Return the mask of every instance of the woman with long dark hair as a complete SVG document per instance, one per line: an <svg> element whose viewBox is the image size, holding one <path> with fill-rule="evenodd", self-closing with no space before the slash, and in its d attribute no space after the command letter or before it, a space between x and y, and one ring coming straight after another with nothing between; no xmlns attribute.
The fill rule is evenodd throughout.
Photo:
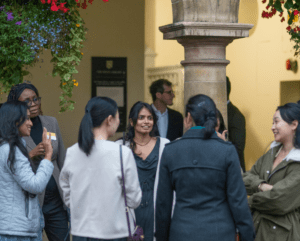
<svg viewBox="0 0 300 241"><path fill-rule="evenodd" d="M53 154L50 160L53 160L54 168L53 173L44 191L40 194L38 196L43 212L45 220L45 231L49 241L65 241L63 240L69 241L70 238L68 234L68 223L69 217L66 208L63 204L62 197L62 191L58 184L60 171L63 165L65 156L65 150L60 130L57 121L55 117L41 115L41 98L38 91L35 86L29 83L23 83L13 86L8 96L8 101L13 100L18 100L24 102L28 105L30 113L30 118L33 124L30 135L25 137L26 145L29 156L33 161L33 163L37 168L44 157L44 151L45 149L42 140L43 127L47 127L48 132L51 132L51 137L53 148Z"/></svg>
<svg viewBox="0 0 300 241"><path fill-rule="evenodd" d="M257 241L280 241L285 240L289 241L300 240L300 223L299 219L300 197L299 187L300 183L300 107L295 103L289 103L278 107L273 117L273 124L271 129L274 134L274 140L268 152L258 159L249 172L246 172L243 177L248 195L250 196L249 202L253 215L253 219L255 227Z"/></svg>
<svg viewBox="0 0 300 241"><path fill-rule="evenodd" d="M129 234L126 217L124 195L122 192L122 179L120 159L120 145L107 139L114 135L120 123L118 109L116 102L110 98L104 97L94 97L88 103L85 108L85 114L81 122L79 132L78 143L67 149L66 160L60 176L60 184L63 190L65 204L70 207L72 228L73 241L92 241L97 240L126 241ZM137 170L132 152L129 148L123 146L122 150L127 204L131 208L136 208L140 204L141 198L141 192L138 180ZM134 226L131 218L131 232L134 233Z"/></svg>
<svg viewBox="0 0 300 241"><path fill-rule="evenodd" d="M51 140L47 138L47 130L44 128L42 141L45 149L44 157L39 166L40 167L36 167L29 157L24 137L30 135L32 124L27 104L19 101L11 101L3 104L0 110L0 203L0 241L42 241L43 215L39 203L37 195L44 190L51 176L54 167L51 162L51 158L53 150L51 144Z"/></svg>
<svg viewBox="0 0 300 241"><path fill-rule="evenodd" d="M169 141L168 139L160 137L156 137L155 134L157 126L156 123L156 116L154 111L149 104L139 101L133 105L130 111L129 120L128 131L125 138L125 145L131 148L134 155L138 171L139 179L142 192L142 201L139 207L135 211L137 225L141 226L144 231L145 241L154 241L154 216L156 193L158 182L158 175L161 156L165 146Z"/></svg>
<svg viewBox="0 0 300 241"><path fill-rule="evenodd" d="M255 236L253 226L251 214L248 205L246 192L241 174L238 156L234 146L230 142L226 142L217 136L215 129L217 123L216 116L216 106L212 99L205 95L196 95L188 100L184 122L184 126L187 131L182 138L166 145L162 158L159 176L159 181L157 193L156 210L156 237L157 241L166 241L170 240L175 241L189 240L198 241L202 240L219 241L230 241L235 240L236 228L240 231L241 240L249 241L253 241ZM172 219L171 219L173 196L174 190L176 193L176 202Z"/></svg>

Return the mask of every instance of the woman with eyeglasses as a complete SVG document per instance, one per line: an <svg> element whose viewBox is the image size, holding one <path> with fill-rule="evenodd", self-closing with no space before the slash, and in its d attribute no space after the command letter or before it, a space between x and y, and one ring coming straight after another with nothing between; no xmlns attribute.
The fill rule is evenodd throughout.
<svg viewBox="0 0 300 241"><path fill-rule="evenodd" d="M18 100L27 103L30 113L30 117L32 124L30 136L24 137L29 156L33 161L34 165L38 168L45 155L45 147L42 141L43 128L46 127L48 132L51 132L51 139L53 150L52 160L54 165L54 170L45 190L38 196L41 207L44 215L45 223L45 231L49 240L50 241L64 241L66 237L68 241L70 240L68 233L68 223L69 217L65 206L62 200L63 194L59 184L59 175L64 163L65 155L65 150L60 130L56 118L49 116L41 115L41 98L38 91L35 86L29 83L23 83L13 86L8 97L8 101L13 100Z"/></svg>

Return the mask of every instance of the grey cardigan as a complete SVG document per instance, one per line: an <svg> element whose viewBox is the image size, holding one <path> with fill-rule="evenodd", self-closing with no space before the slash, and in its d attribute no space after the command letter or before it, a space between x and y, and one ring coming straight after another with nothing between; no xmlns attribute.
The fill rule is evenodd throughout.
<svg viewBox="0 0 300 241"><path fill-rule="evenodd" d="M55 117L47 116L39 116L42 126L46 128L48 132L51 132L56 134L56 140L52 140L53 151L52 160L53 166L54 164L53 176L56 182L61 198L63 197L62 191L59 185L59 178L60 172L63 166L65 157L65 150L60 130L58 124L58 123ZM33 140L29 135L28 137L24 137L24 138L26 142L26 146L29 153L32 150L36 147L36 145ZM43 190L43 192L38 196L41 207L42 207L44 202L45 190ZM37 157L38 160L42 160L44 156L39 156L41 157Z"/></svg>
<svg viewBox="0 0 300 241"><path fill-rule="evenodd" d="M71 216L71 235L103 239L114 239L128 237L128 229L125 209L124 196L122 192L122 180L120 160L120 145L110 141L102 140L95 140L95 144L92 148L90 155L87 156L79 147L78 143L67 149L65 163L60 175L60 184L63 191L65 204L70 208ZM137 169L133 155L129 148L122 146L127 203L130 208L137 208L140 204L142 195L139 183ZM131 230L134 231L133 223L131 223ZM133 221L131 215L129 220Z"/></svg>
<svg viewBox="0 0 300 241"><path fill-rule="evenodd" d="M48 160L43 159L35 175L27 158L22 153L19 148L16 148L15 155L16 161L14 165L15 171L13 175L7 162L9 151L9 144L3 144L0 148L0 225L0 234L9 235L33 237L37 237L37 234L40 229L40 217L41 213L39 208L38 197L32 198L31 197L25 198L23 190L25 190L33 194L41 193L45 188L50 178L54 168L52 163ZM25 141L23 138L23 142L25 146Z"/></svg>

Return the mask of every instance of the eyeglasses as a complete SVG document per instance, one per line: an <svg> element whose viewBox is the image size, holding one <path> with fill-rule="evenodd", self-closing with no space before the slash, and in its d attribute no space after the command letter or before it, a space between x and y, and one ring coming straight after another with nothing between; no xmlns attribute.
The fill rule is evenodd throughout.
<svg viewBox="0 0 300 241"><path fill-rule="evenodd" d="M35 104L39 104L41 100L41 97L37 97L32 100L25 100L24 102L30 107L34 101Z"/></svg>
<svg viewBox="0 0 300 241"><path fill-rule="evenodd" d="M174 91L173 90L162 92L165 93L170 94L168 95L174 94Z"/></svg>

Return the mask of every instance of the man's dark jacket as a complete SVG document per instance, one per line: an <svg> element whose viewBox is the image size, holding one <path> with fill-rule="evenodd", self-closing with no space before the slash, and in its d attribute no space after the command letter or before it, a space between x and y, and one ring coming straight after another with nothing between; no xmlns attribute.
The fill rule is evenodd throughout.
<svg viewBox="0 0 300 241"><path fill-rule="evenodd" d="M243 171L245 171L245 167L244 154L246 135L245 122L245 118L243 114L239 111L239 109L230 102L229 102L227 106L228 116L228 130L229 134L228 138L234 145L238 153L239 158L241 167L242 167Z"/></svg>
<svg viewBox="0 0 300 241"><path fill-rule="evenodd" d="M166 138L172 141L182 136L183 134L183 116L178 112L174 110L167 108L168 110L168 127L167 134ZM157 132L155 134L158 136L160 136L158 129Z"/></svg>

